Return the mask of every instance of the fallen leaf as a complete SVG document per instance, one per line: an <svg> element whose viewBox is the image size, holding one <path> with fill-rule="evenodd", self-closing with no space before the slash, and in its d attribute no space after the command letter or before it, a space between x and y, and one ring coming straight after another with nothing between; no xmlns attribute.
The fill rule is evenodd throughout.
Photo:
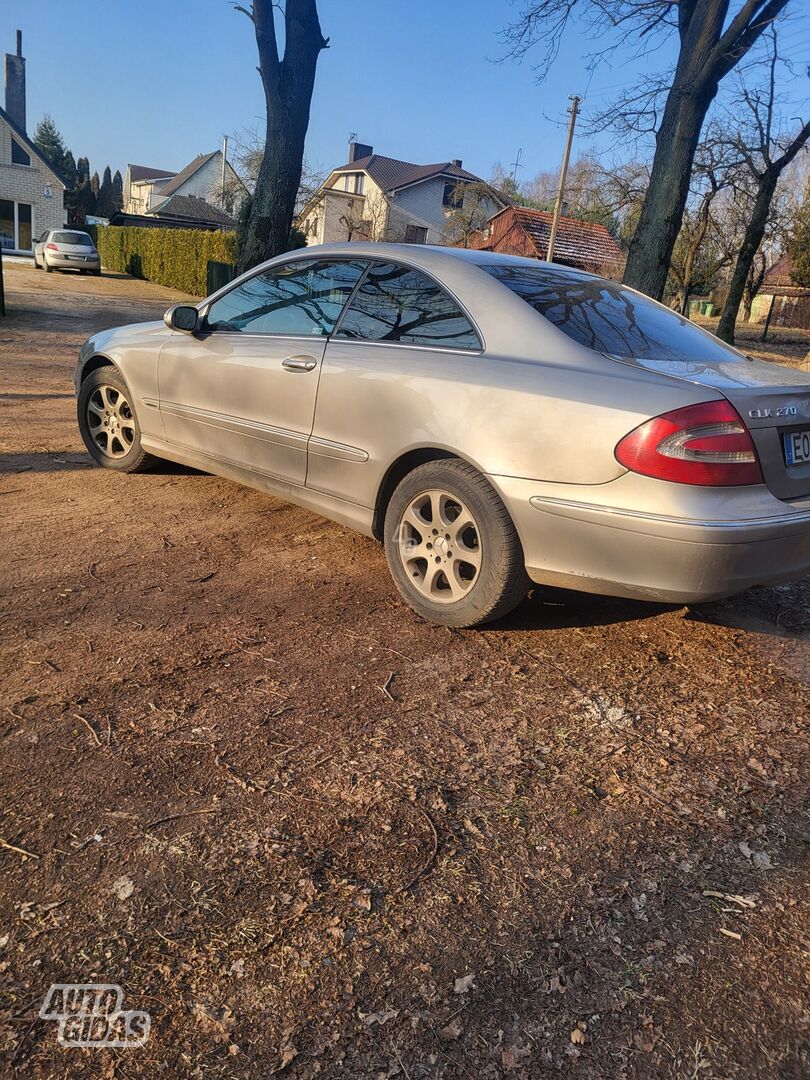
<svg viewBox="0 0 810 1080"><path fill-rule="evenodd" d="M463 1026L461 1022L456 1019L441 1029L441 1034L445 1039L454 1040L460 1037L463 1032Z"/></svg>
<svg viewBox="0 0 810 1080"><path fill-rule="evenodd" d="M394 1009L390 1010L382 1010L370 1013L359 1013L361 1020L365 1027L370 1027L374 1024L382 1025L395 1018L398 1014L399 1010Z"/></svg>
<svg viewBox="0 0 810 1080"><path fill-rule="evenodd" d="M465 994L474 986L475 974L471 973L459 978L455 979L454 986L454 992L457 994Z"/></svg>
<svg viewBox="0 0 810 1080"><path fill-rule="evenodd" d="M586 1041L586 1035L578 1026L572 1030L570 1034L570 1042L576 1045L583 1045Z"/></svg>
<svg viewBox="0 0 810 1080"><path fill-rule="evenodd" d="M130 877L123 875L116 880L111 889L120 900L128 899L133 893L135 889L135 885Z"/></svg>

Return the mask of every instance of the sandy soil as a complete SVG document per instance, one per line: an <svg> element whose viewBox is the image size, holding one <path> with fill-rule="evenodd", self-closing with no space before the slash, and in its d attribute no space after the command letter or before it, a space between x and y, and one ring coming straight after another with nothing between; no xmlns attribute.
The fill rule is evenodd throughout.
<svg viewBox="0 0 810 1080"><path fill-rule="evenodd" d="M56 1077L526 1078L560 1073L573 1077L790 1078L808 1075L806 785L810 650L810 580L692 610L538 590L510 619L482 632L456 632L424 624L398 601L377 545L311 514L222 480L174 467L124 477L92 467L76 429L71 378L77 346L94 328L158 316L175 294L123 278L71 278L7 267L8 319L0 319L3 551L0 874L0 1023L5 1075ZM53 982L119 982L128 1007L151 1012L151 1038L140 1050L66 1050L37 1009Z"/></svg>

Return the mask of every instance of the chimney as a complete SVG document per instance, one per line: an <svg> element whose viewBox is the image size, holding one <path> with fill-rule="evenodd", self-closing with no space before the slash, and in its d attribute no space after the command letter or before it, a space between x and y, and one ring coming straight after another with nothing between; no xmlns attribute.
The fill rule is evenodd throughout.
<svg viewBox="0 0 810 1080"><path fill-rule="evenodd" d="M5 110L10 119L22 132L26 132L26 95L25 60L22 54L22 31L17 29L17 48L16 55L5 54Z"/></svg>
<svg viewBox="0 0 810 1080"><path fill-rule="evenodd" d="M349 144L349 163L351 163L373 154L373 146L352 141Z"/></svg>
<svg viewBox="0 0 810 1080"><path fill-rule="evenodd" d="M460 169L462 166L462 160L460 159L452 159L450 164Z"/></svg>

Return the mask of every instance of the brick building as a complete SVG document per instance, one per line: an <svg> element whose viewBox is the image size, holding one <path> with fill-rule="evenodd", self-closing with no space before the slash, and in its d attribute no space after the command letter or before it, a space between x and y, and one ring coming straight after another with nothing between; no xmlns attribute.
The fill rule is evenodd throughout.
<svg viewBox="0 0 810 1080"><path fill-rule="evenodd" d="M555 241L554 262L617 279L621 277L626 257L604 225L561 216ZM543 260L547 257L548 245L553 215L547 212L516 205L508 207L492 218L485 229L474 236L470 247Z"/></svg>
<svg viewBox="0 0 810 1080"><path fill-rule="evenodd" d="M0 109L0 244L5 252L31 254L34 241L47 229L65 225L64 193L65 187L63 180L46 161L26 133L26 91L25 60L22 54L22 34L18 29L16 53L5 55L5 107Z"/></svg>

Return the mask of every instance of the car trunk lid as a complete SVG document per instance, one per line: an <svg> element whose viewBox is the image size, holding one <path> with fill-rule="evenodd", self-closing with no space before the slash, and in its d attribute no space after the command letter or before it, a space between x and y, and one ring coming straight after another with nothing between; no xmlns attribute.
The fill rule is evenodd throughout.
<svg viewBox="0 0 810 1080"><path fill-rule="evenodd" d="M719 392L731 402L750 431L755 444L766 483L775 496L786 501L810 494L810 461L788 464L783 436L810 430L810 371L797 370L777 364L743 357L726 362L660 361L644 358L628 358L613 356L615 360L674 378L698 384Z"/></svg>

